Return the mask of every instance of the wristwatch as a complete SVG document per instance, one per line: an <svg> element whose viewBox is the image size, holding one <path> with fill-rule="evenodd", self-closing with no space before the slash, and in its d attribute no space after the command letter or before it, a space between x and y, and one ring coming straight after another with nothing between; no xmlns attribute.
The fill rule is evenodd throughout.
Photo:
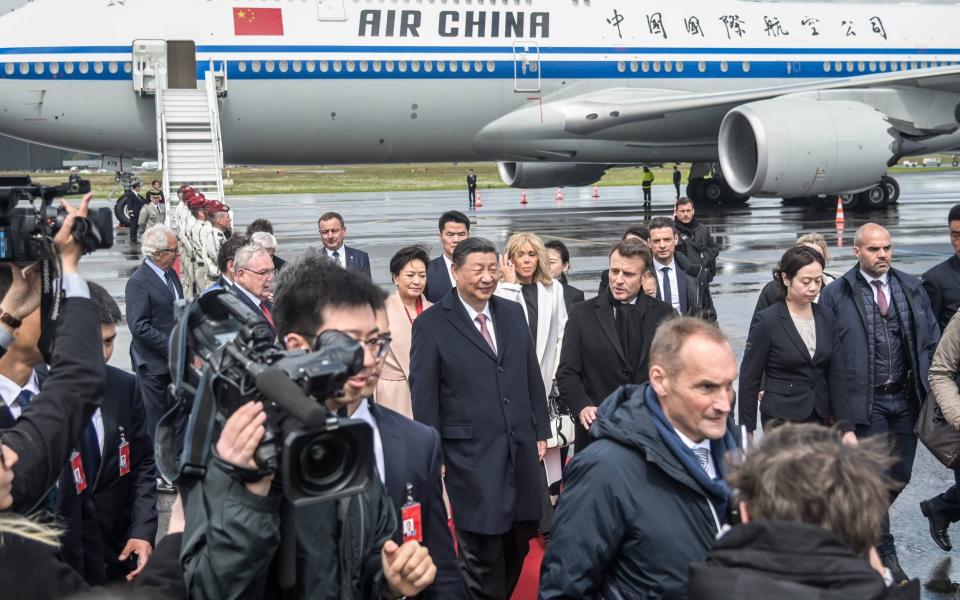
<svg viewBox="0 0 960 600"><path fill-rule="evenodd" d="M22 325L22 321L9 313L5 311L0 311L0 322L6 325L12 329L10 330L16 330Z"/></svg>

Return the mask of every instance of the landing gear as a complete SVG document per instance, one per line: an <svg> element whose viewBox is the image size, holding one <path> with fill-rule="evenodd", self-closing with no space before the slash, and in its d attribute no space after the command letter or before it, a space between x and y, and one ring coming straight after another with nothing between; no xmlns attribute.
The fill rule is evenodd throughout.
<svg viewBox="0 0 960 600"><path fill-rule="evenodd" d="M856 193L845 193L840 195L844 210L873 210L896 204L900 196L900 185L893 177L884 176L878 184L864 191Z"/></svg>
<svg viewBox="0 0 960 600"><path fill-rule="evenodd" d="M885 175L881 180L880 185L884 188L885 194L885 204L891 205L898 203L901 192L899 184L894 178Z"/></svg>
<svg viewBox="0 0 960 600"><path fill-rule="evenodd" d="M122 189L114 207L114 213L120 225L125 226L130 226L133 216L133 207L130 206L126 196L126 192L135 182L140 183L139 179L135 174L128 172L117 172L115 179L117 183L121 185Z"/></svg>
<svg viewBox="0 0 960 600"><path fill-rule="evenodd" d="M749 197L738 194L721 178L717 177L710 178L694 178L690 179L687 187L686 196L698 204L713 205L734 206L746 203Z"/></svg>

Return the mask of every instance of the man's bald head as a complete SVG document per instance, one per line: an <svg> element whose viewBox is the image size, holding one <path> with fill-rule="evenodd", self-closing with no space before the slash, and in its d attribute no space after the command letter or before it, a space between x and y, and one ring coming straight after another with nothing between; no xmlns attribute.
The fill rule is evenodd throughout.
<svg viewBox="0 0 960 600"><path fill-rule="evenodd" d="M858 259L860 268L872 277L879 278L890 269L893 257L892 239L887 229L874 223L867 223L859 228L855 235L854 252Z"/></svg>

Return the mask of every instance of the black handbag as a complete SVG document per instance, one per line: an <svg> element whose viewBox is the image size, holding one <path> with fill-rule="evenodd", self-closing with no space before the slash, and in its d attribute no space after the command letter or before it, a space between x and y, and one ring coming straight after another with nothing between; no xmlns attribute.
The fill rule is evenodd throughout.
<svg viewBox="0 0 960 600"><path fill-rule="evenodd" d="M927 448L944 466L955 470L960 469L960 430L955 428L945 419L939 406L932 396L928 396L921 408L915 428L915 432L918 438Z"/></svg>

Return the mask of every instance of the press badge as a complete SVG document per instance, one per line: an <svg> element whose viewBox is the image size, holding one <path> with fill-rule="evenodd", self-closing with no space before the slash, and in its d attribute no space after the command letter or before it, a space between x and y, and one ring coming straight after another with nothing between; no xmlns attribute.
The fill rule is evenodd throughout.
<svg viewBox="0 0 960 600"><path fill-rule="evenodd" d="M71 454L70 463L75 486L76 493L79 495L87 488L87 484L83 465L82 458L79 452L75 451Z"/></svg>
<svg viewBox="0 0 960 600"><path fill-rule="evenodd" d="M130 458L130 446L123 434L122 428L121 427L120 436L120 441L118 449L119 475L121 477L128 475L131 471Z"/></svg>
<svg viewBox="0 0 960 600"><path fill-rule="evenodd" d="M403 543L413 540L423 542L421 504L415 501L412 495L412 484L407 483L407 497L406 502L401 508L402 531Z"/></svg>

